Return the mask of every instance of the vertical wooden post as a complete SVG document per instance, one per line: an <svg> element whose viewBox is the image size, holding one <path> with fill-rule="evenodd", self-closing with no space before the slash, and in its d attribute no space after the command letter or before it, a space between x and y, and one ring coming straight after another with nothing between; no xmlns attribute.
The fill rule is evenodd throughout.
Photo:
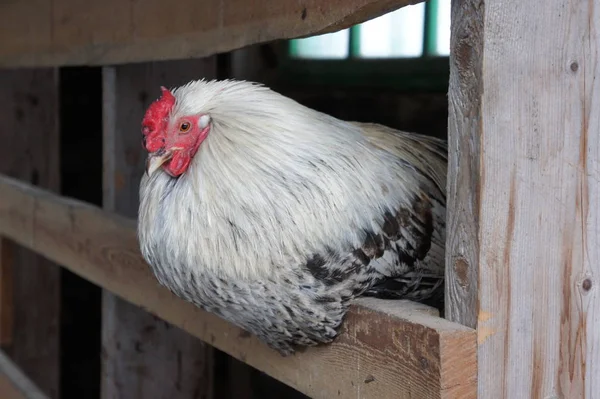
<svg viewBox="0 0 600 399"><path fill-rule="evenodd" d="M14 280L13 276L14 270L14 244L8 240L0 237L0 346L4 348L9 347L13 343L14 323L14 305L13 301L14 293Z"/></svg>
<svg viewBox="0 0 600 399"><path fill-rule="evenodd" d="M480 398L583 398L600 397L600 224L600 30L600 0L584 2L548 0L543 3L493 0L455 0L452 7L452 32L449 123L450 162L449 181L447 316L478 329L478 392Z"/></svg>
<svg viewBox="0 0 600 399"><path fill-rule="evenodd" d="M102 398L148 399L155 398L212 398L212 348L193 337L146 312L104 291L103 296L103 355ZM202 60L129 65L103 68L104 172L104 207L133 217L137 215L139 182L144 169L145 154L141 142L141 121L146 107L160 95L160 85L169 87L186 83L193 79L215 77L215 63L213 58Z"/></svg>
<svg viewBox="0 0 600 399"><path fill-rule="evenodd" d="M0 172L48 189L59 191L60 187L59 170L58 69L30 69L26 70L6 70L0 71L0 162ZM11 268L5 258L9 253L12 260L13 292L13 326L12 343L6 350L16 364L50 397L59 397L60 351L60 268L30 251L15 246L7 240L2 240L3 273Z"/></svg>

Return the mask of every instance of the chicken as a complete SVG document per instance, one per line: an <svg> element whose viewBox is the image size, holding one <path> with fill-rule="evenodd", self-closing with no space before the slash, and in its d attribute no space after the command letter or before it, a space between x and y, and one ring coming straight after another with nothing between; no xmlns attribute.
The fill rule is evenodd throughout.
<svg viewBox="0 0 600 399"><path fill-rule="evenodd" d="M242 81L212 81L198 80L170 91L162 87L162 96L149 107L142 123L143 142L148 154L146 174L141 178L138 235L141 251L159 281L178 296L249 331L285 356L299 347L332 342L353 299L362 295L423 301L443 297L447 146L442 140L396 130L376 124L346 122L310 109L259 84Z"/></svg>

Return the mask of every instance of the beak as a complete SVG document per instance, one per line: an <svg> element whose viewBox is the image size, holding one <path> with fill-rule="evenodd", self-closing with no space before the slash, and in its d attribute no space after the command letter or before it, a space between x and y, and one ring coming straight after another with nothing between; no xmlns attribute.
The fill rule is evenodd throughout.
<svg viewBox="0 0 600 399"><path fill-rule="evenodd" d="M146 163L146 175L151 176L159 167L172 158L173 153L172 151L168 151L163 148L153 153L149 154Z"/></svg>

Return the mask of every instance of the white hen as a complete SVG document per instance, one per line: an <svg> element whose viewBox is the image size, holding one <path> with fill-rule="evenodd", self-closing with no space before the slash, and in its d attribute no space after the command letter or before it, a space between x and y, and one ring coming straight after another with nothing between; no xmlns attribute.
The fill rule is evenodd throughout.
<svg viewBox="0 0 600 399"><path fill-rule="evenodd" d="M163 89L163 96L149 107L143 122L144 143L149 153L146 175L141 179L138 233L142 252L160 282L181 297L253 333L282 354L292 354L294 345L313 345L332 341L352 299L363 294L423 301L443 293L447 149L445 141L371 124L345 122L308 108L265 87L245 81L195 81L171 91Z"/></svg>

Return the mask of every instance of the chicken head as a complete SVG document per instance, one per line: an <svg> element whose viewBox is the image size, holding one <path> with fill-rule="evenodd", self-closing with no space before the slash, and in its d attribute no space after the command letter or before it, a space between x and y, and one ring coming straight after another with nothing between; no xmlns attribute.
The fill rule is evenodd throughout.
<svg viewBox="0 0 600 399"><path fill-rule="evenodd" d="M143 145L149 153L146 165L146 174L151 175L161 166L170 176L177 177L186 171L190 164L200 145L206 138L210 131L210 116L206 114L196 115L187 115L173 118L172 111L175 106L176 99L168 89L161 87L162 96L152 104L148 108L142 122Z"/></svg>

